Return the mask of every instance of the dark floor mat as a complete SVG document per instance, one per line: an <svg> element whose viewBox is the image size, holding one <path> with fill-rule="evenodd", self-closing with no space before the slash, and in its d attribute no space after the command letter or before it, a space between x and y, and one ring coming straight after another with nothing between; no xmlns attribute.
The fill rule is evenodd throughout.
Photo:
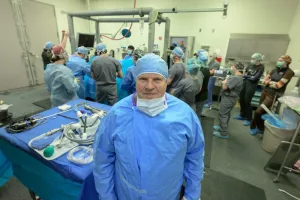
<svg viewBox="0 0 300 200"><path fill-rule="evenodd" d="M45 109L46 110L51 108L51 103L50 99L46 99L39 101L32 103L37 106Z"/></svg>
<svg viewBox="0 0 300 200"><path fill-rule="evenodd" d="M266 198L264 190L234 178L212 170L208 169L205 174L202 183L201 200L266 200Z"/></svg>
<svg viewBox="0 0 300 200"><path fill-rule="evenodd" d="M1 187L0 188L0 199L7 200L31 200L28 189L20 182L13 176L6 184Z"/></svg>
<svg viewBox="0 0 300 200"><path fill-rule="evenodd" d="M213 136L212 131L213 133L214 118L208 117L201 117L201 123L205 139L205 152L204 163L205 167L209 168L210 166L211 157L212 149L212 144Z"/></svg>

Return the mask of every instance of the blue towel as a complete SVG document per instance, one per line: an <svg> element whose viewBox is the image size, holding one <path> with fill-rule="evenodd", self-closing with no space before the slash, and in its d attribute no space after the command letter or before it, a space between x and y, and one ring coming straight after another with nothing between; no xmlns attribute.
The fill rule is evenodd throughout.
<svg viewBox="0 0 300 200"><path fill-rule="evenodd" d="M56 133L50 136L44 137L38 140L33 141L31 144L32 147L38 150L41 150L45 148L49 145L58 137L63 133L59 132L57 133Z"/></svg>

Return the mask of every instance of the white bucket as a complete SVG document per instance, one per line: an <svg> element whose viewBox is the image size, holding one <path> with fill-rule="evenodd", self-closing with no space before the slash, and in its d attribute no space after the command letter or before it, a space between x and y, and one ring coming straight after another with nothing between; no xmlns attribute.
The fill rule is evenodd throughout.
<svg viewBox="0 0 300 200"><path fill-rule="evenodd" d="M273 154L282 141L291 141L293 136L295 132L295 129L282 129L274 126L268 123L266 119L265 123L264 121L265 129L262 143L262 147L265 151Z"/></svg>

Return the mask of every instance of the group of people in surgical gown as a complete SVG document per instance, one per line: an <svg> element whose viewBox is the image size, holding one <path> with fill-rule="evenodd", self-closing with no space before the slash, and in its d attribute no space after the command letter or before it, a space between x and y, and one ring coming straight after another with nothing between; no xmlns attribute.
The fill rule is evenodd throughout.
<svg viewBox="0 0 300 200"><path fill-rule="evenodd" d="M202 110L204 105L207 100L208 96L208 83L213 72L209 67L209 65L212 61L208 61L209 55L207 51L201 49L195 54L196 56L188 59L186 66L183 62L184 57L184 53L181 47L175 47L172 51L170 57L172 59L173 63L172 67L169 70L168 80L167 82L168 86L167 91L171 94L175 96L185 102L192 107L195 112L201 117Z"/></svg>
<svg viewBox="0 0 300 200"><path fill-rule="evenodd" d="M85 58L89 55L89 50L83 46L77 48L76 52L72 55L68 56L62 45L53 46L55 45L51 42L47 42L42 54L44 63L46 89L50 92L51 96L52 106L58 106L68 102L68 101L79 98L93 101L97 101L101 95L97 94L97 84L98 80L92 77L91 67L93 62L97 59L106 59L109 55L106 54L107 50L101 50L96 48L104 46L99 43L96 47L95 55L90 58L88 63ZM135 90L132 82L132 87L129 91L126 86L122 87L123 83L123 78L115 77L115 84L117 89L116 93L112 98L117 100L110 101L106 96L104 103L112 105L118 100L121 100L130 94ZM128 53L123 60L120 61L123 74L126 75L127 70L131 68L126 78L127 84L134 65L135 56L134 55L134 47L130 44L128 47ZM100 81L102 85L98 84L98 93L100 92L99 88L107 87L105 81ZM106 91L102 91L102 93L109 93ZM110 65L106 61L105 65ZM101 69L101 64L97 67ZM112 86L110 90L115 90ZM112 61L110 58L108 62ZM133 81L132 77L130 81ZM106 80L110 82L112 81Z"/></svg>

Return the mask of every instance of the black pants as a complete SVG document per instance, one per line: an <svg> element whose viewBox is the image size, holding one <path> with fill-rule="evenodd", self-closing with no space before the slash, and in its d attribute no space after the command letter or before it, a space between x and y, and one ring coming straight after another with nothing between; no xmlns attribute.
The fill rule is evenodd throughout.
<svg viewBox="0 0 300 200"><path fill-rule="evenodd" d="M257 87L257 83L255 81L255 83L248 80L244 80L243 87L240 94L240 104L241 108L240 112L240 116L250 121L252 120L252 114L253 116L252 110L251 101L255 93Z"/></svg>
<svg viewBox="0 0 300 200"><path fill-rule="evenodd" d="M251 123L250 128L252 129L257 128L262 131L264 131L264 122L261 118L262 115L266 113L266 111L260 106L256 109L255 113L254 118ZM273 103L275 96L276 95L269 92L264 89L261 96L260 101L260 105L263 104L268 108L270 109Z"/></svg>

